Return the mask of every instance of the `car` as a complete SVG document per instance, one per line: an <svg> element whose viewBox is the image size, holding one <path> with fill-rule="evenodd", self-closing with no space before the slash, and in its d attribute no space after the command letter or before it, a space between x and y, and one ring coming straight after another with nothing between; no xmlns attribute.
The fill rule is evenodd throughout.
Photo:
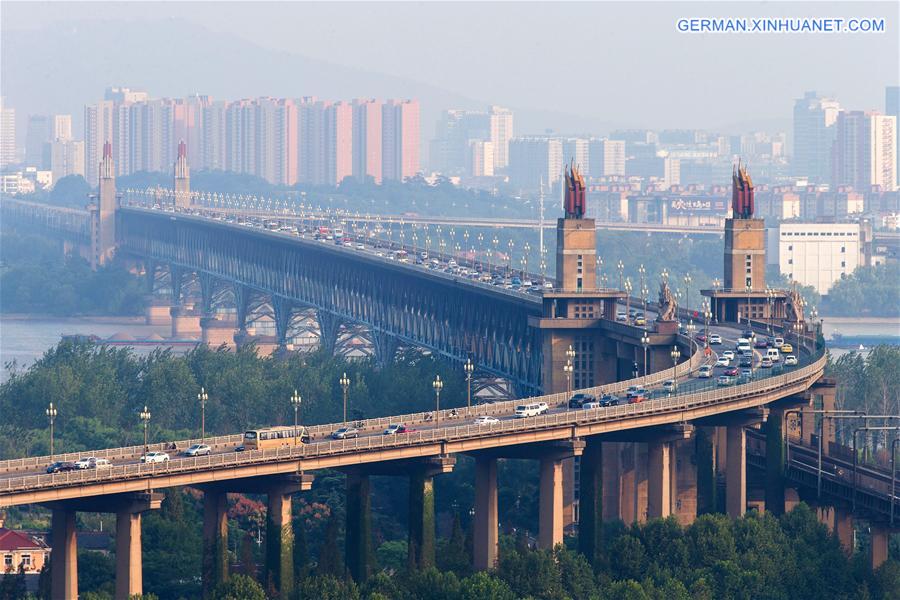
<svg viewBox="0 0 900 600"><path fill-rule="evenodd" d="M359 438L359 430L353 427L342 427L334 431L331 435L332 439L341 440L355 438Z"/></svg>
<svg viewBox="0 0 900 600"><path fill-rule="evenodd" d="M591 402L586 402L580 407L583 409L594 409L601 408L601 405L599 401L589 401Z"/></svg>
<svg viewBox="0 0 900 600"><path fill-rule="evenodd" d="M104 458L94 458L91 463L90 468L96 469L101 468L107 468L111 466L110 461Z"/></svg>
<svg viewBox="0 0 900 600"><path fill-rule="evenodd" d="M792 345L788 343L785 343L780 346L780 352L783 354L789 354L793 353L793 349Z"/></svg>
<svg viewBox="0 0 900 600"><path fill-rule="evenodd" d="M246 448L243 444L234 448L234 451L237 452L242 452L246 450Z"/></svg>
<svg viewBox="0 0 900 600"><path fill-rule="evenodd" d="M663 382L662 387L663 391L670 393L674 392L676 388L676 382L670 379Z"/></svg>
<svg viewBox="0 0 900 600"><path fill-rule="evenodd" d="M642 316L636 316L634 320L634 324L637 326L645 326L647 323L646 318Z"/></svg>
<svg viewBox="0 0 900 600"><path fill-rule="evenodd" d="M707 336L702 333L695 335L695 339L699 342L706 342Z"/></svg>
<svg viewBox="0 0 900 600"><path fill-rule="evenodd" d="M748 343L746 344L739 344L737 347L737 351L741 354L752 354L752 348Z"/></svg>
<svg viewBox="0 0 900 600"><path fill-rule="evenodd" d="M496 424L500 422L499 418L489 415L483 415L476 418L473 423L476 425L487 425Z"/></svg>
<svg viewBox="0 0 900 600"><path fill-rule="evenodd" d="M358 250L363 250L365 249L365 245L361 243L357 243L354 247Z"/></svg>
<svg viewBox="0 0 900 600"><path fill-rule="evenodd" d="M71 471L77 469L74 462L66 461L57 461L50 464L46 469L46 473L50 474L54 473Z"/></svg>
<svg viewBox="0 0 900 600"><path fill-rule="evenodd" d="M741 377L748 378L752 378L753 374L753 372L751 368L745 368L741 369Z"/></svg>
<svg viewBox="0 0 900 600"><path fill-rule="evenodd" d="M722 340L721 335L713 333L715 334L710 334L709 339L709 344L712 345L720 345L722 344Z"/></svg>
<svg viewBox="0 0 900 600"><path fill-rule="evenodd" d="M200 443L202 444L194 444L185 450L183 454L186 456L190 457L207 455L211 455L211 447L208 445Z"/></svg>
<svg viewBox="0 0 900 600"><path fill-rule="evenodd" d="M784 356L784 365L787 366L795 366L799 364L798 358L794 355L788 355Z"/></svg>
<svg viewBox="0 0 900 600"><path fill-rule="evenodd" d="M756 335L751 329L746 329L742 331L742 337L743 337L749 340L749 339L753 339Z"/></svg>
<svg viewBox="0 0 900 600"><path fill-rule="evenodd" d="M769 343L767 337L758 337L754 342L753 346L758 349L767 348Z"/></svg>
<svg viewBox="0 0 900 600"><path fill-rule="evenodd" d="M722 375L717 378L717 386L727 386L732 385L733 381L732 377L728 375Z"/></svg>
<svg viewBox="0 0 900 600"><path fill-rule="evenodd" d="M164 452L158 451L152 451L142 455L140 461L143 463L163 463L168 462L170 458L168 454Z"/></svg>
<svg viewBox="0 0 900 600"><path fill-rule="evenodd" d="M730 359L726 356L720 356L717 360L715 366L718 367L726 367L730 366Z"/></svg>
<svg viewBox="0 0 900 600"><path fill-rule="evenodd" d="M752 362L752 357L748 356L743 356L740 361L739 364L740 367L752 367L753 361Z"/></svg>
<svg viewBox="0 0 900 600"><path fill-rule="evenodd" d="M549 406L544 402L532 402L534 403L525 404L516 406L514 415L518 418L524 418L543 414L549 411Z"/></svg>
<svg viewBox="0 0 900 600"><path fill-rule="evenodd" d="M616 321L621 322L627 322L628 318L626 313L622 311L618 312L617 311L616 320Z"/></svg>
<svg viewBox="0 0 900 600"><path fill-rule="evenodd" d="M727 358L730 360L734 360L735 356L735 352L731 350L727 350L722 353L722 356Z"/></svg>
<svg viewBox="0 0 900 600"><path fill-rule="evenodd" d="M620 401L619 397L611 394L607 394L602 396L599 402L601 407L606 407L619 405Z"/></svg>
<svg viewBox="0 0 900 600"><path fill-rule="evenodd" d="M779 337L775 337L773 340L773 347L779 348L784 345L785 342L783 338Z"/></svg>
<svg viewBox="0 0 900 600"><path fill-rule="evenodd" d="M626 397L629 403L635 403L640 402L647 399L649 395L648 391L644 388L635 386L631 386L626 393Z"/></svg>
<svg viewBox="0 0 900 600"><path fill-rule="evenodd" d="M712 366L708 365L703 365L698 369L697 376L699 378L712 378Z"/></svg>
<svg viewBox="0 0 900 600"><path fill-rule="evenodd" d="M738 374L738 368L736 367L730 367L723 372L723 375L728 376L737 376Z"/></svg>
<svg viewBox="0 0 900 600"><path fill-rule="evenodd" d="M569 400L568 407L574 409L581 408L584 403L588 402L593 402L597 400L593 394L577 393Z"/></svg>
<svg viewBox="0 0 900 600"><path fill-rule="evenodd" d="M416 430L408 427L404 424L392 424L384 431L384 435L392 435L410 433Z"/></svg>
<svg viewBox="0 0 900 600"><path fill-rule="evenodd" d="M773 362L771 358L767 357L763 357L760 363L760 368L772 368L773 366Z"/></svg>
<svg viewBox="0 0 900 600"><path fill-rule="evenodd" d="M99 459L96 457L84 457L86 458L81 458L74 463L76 469L87 469L94 468L98 460L106 460L104 459Z"/></svg>

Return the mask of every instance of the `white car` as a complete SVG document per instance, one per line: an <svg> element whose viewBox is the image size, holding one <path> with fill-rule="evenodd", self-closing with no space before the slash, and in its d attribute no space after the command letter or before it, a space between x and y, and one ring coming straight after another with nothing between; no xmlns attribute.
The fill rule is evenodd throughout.
<svg viewBox="0 0 900 600"><path fill-rule="evenodd" d="M484 415L477 417L474 421L474 425L487 425L499 423L500 421L498 418L490 415Z"/></svg>
<svg viewBox="0 0 900 600"><path fill-rule="evenodd" d="M211 454L211 449L209 445L203 444L194 444L188 448L184 451L184 455L189 457L207 455Z"/></svg>
<svg viewBox="0 0 900 600"><path fill-rule="evenodd" d="M798 365L799 362L797 356L793 355L786 355L788 356L784 356L784 365L787 366L794 366Z"/></svg>
<svg viewBox="0 0 900 600"><path fill-rule="evenodd" d="M722 339L720 335L718 334L710 334L709 339L709 344L713 345L717 345L722 344Z"/></svg>
<svg viewBox="0 0 900 600"><path fill-rule="evenodd" d="M107 459L94 457L88 457L86 458L82 458L74 463L77 469L89 469L109 467L110 463Z"/></svg>
<svg viewBox="0 0 900 600"><path fill-rule="evenodd" d="M518 405L515 410L515 416L519 418L524 418L541 415L549 411L549 406L544 402L536 402L522 405Z"/></svg>
<svg viewBox="0 0 900 600"><path fill-rule="evenodd" d="M712 367L709 365L702 365L699 369L697 373L697 378L712 378Z"/></svg>
<svg viewBox="0 0 900 600"><path fill-rule="evenodd" d="M720 356L717 360L715 366L720 367L726 367L730 366L730 364L731 360L726 356Z"/></svg>
<svg viewBox="0 0 900 600"><path fill-rule="evenodd" d="M727 350L723 352L721 356L722 356L732 361L735 357L735 352L731 350Z"/></svg>
<svg viewBox="0 0 900 600"><path fill-rule="evenodd" d="M662 387L663 391L671 393L675 391L676 387L676 384L674 380L667 380L663 382Z"/></svg>
<svg viewBox="0 0 900 600"><path fill-rule="evenodd" d="M169 461L171 459L167 453L159 451L153 451L147 453L141 457L141 463L164 463Z"/></svg>

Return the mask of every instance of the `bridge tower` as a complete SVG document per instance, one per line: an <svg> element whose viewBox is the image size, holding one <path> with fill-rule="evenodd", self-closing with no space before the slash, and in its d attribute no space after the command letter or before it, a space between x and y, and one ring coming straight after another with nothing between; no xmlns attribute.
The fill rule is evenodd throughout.
<svg viewBox="0 0 900 600"><path fill-rule="evenodd" d="M624 293L616 290L597 289L596 276L596 232L594 219L585 218L585 181L577 166L573 164L566 168L565 181L564 217L557 219L556 288L544 292L542 316L529 319L531 325L542 330L542 354L543 358L542 379L544 393L554 393L597 385L617 380L616 342L606 337L599 327L600 319L615 319L616 300L624 297ZM573 350L575 354L572 370L566 368Z"/></svg>
<svg viewBox="0 0 900 600"><path fill-rule="evenodd" d="M118 202L116 191L115 170L112 155L112 144L108 141L104 144L103 157L99 167L99 190L96 203L92 203L89 207L91 218L91 266L94 270L111 260L115 250L116 242L116 213Z"/></svg>
<svg viewBox="0 0 900 600"><path fill-rule="evenodd" d="M183 139L179 143L177 157L174 167L174 201L176 210L183 210L189 208L191 204L190 187L190 174L186 154L186 145Z"/></svg>

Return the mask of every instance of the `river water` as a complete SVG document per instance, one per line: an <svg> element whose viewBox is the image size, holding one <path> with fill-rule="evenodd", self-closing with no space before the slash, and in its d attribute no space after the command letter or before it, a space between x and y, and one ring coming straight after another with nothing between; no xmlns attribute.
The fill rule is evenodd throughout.
<svg viewBox="0 0 900 600"><path fill-rule="evenodd" d="M10 364L15 362L17 369L23 370L43 355L46 350L56 345L63 335L95 335L102 339L122 337L116 334L125 333L138 340L156 334L166 337L170 334L169 326L148 326L141 317L93 317L61 318L0 315L0 383L8 378ZM843 319L825 317L824 322L824 332L827 339L836 331L846 337L856 336L873 337L888 343L900 344L900 319ZM844 344L839 347L832 347L832 354L839 355L851 350L850 345ZM135 353L149 353L153 347L141 345L135 348ZM186 347L182 346L175 351L184 351Z"/></svg>

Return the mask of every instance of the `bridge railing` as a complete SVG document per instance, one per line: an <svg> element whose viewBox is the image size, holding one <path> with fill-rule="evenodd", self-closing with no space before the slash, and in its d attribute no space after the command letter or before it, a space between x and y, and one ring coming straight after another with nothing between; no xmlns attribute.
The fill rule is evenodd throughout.
<svg viewBox="0 0 900 600"><path fill-rule="evenodd" d="M0 494L46 487L62 487L79 484L147 477L159 477L193 471L237 467L247 464L309 459L348 453L397 448L511 434L526 431L618 421L664 413L678 412L704 406L753 398L759 395L786 389L794 389L800 383L820 375L824 368L826 357L822 356L813 363L792 372L726 388L721 388L636 403L603 408L574 410L484 425L451 425L399 435L385 436L369 436L348 440L331 440L267 450L216 454L205 456L172 460L167 463L133 464L45 475L36 475L0 480Z"/></svg>

